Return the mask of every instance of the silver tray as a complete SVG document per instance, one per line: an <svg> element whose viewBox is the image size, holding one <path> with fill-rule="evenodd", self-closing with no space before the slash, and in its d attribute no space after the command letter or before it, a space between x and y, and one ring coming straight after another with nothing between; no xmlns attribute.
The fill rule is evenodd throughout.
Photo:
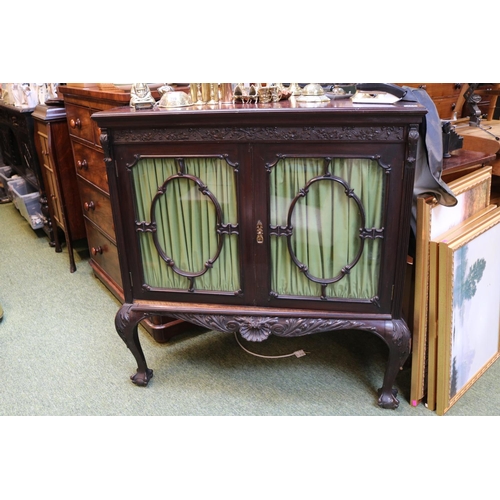
<svg viewBox="0 0 500 500"><path fill-rule="evenodd" d="M325 95L331 99L334 100L351 98L354 95L350 92L343 94L334 94L330 92L325 92Z"/></svg>

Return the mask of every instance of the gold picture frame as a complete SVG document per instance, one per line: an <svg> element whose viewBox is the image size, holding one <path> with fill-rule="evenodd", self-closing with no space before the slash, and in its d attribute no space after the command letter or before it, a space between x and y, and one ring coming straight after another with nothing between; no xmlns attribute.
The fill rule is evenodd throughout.
<svg viewBox="0 0 500 500"><path fill-rule="evenodd" d="M439 265L438 338L436 400L436 411L438 415L444 415L500 356L500 265L497 252L500 245L500 206L493 211L484 215L465 231L455 233L454 238L439 243Z"/></svg>
<svg viewBox="0 0 500 500"><path fill-rule="evenodd" d="M441 292L439 274L440 270L439 263L439 243L449 241L458 235L463 233L475 225L477 221L490 214L498 207L496 205L490 204L485 208L474 214L463 222L452 228L433 240L429 242L429 286L427 320L427 354L426 377L427 382L426 405L429 409L436 410L436 391L438 360L437 348L438 330L440 322L438 307Z"/></svg>
<svg viewBox="0 0 500 500"><path fill-rule="evenodd" d="M457 198L457 204L453 207L446 207L439 205L434 197L429 195L422 195L417 198L415 273L414 299L413 306L412 354L410 400L412 406L416 406L429 393L428 386L428 334L430 259L430 246L431 241L464 222L475 214L488 207L490 202L492 167L486 166L449 183L450 188ZM435 371L431 368L431 409L434 409L435 401Z"/></svg>

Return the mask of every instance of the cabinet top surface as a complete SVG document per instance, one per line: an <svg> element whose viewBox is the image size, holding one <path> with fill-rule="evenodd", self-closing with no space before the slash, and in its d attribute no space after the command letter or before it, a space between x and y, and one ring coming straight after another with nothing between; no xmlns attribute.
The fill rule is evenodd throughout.
<svg viewBox="0 0 500 500"><path fill-rule="evenodd" d="M350 99L341 99L319 104L299 103L293 100L288 100L267 104L258 104L252 103L244 104L238 103L210 105L195 105L179 108L155 108L144 110L136 110L127 105L95 113L92 116L101 127L126 126L146 127L151 126L173 126L177 125L192 126L203 126L211 123L248 125L257 124L280 124L293 125L294 118L303 123L309 121L318 122L352 121L357 123L386 121L400 124L409 123L419 123L427 112L425 107L413 102L399 102L390 105L378 104L365 105L352 103Z"/></svg>
<svg viewBox="0 0 500 500"><path fill-rule="evenodd" d="M2 108L18 114L25 113L31 114L35 108L26 106L21 107L6 103L6 102L1 99L0 100L0 107Z"/></svg>
<svg viewBox="0 0 500 500"><path fill-rule="evenodd" d="M119 88L113 89L101 89L97 87L75 87L64 85L60 85L59 90L64 97L70 96L77 97L89 97L97 99L112 99L120 102L127 103L130 101L130 94Z"/></svg>
<svg viewBox="0 0 500 500"><path fill-rule="evenodd" d="M60 120L66 120L66 111L64 106L48 106L40 104L36 106L36 107L32 115L34 119L38 119L43 121Z"/></svg>

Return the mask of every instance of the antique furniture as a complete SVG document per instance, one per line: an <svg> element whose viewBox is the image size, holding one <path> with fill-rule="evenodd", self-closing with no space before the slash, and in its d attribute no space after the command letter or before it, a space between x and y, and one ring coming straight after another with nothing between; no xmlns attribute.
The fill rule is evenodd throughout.
<svg viewBox="0 0 500 500"><path fill-rule="evenodd" d="M92 113L118 106L129 107L130 93L119 88L107 88L103 90L99 86L87 87L60 85L58 89L64 98L67 124L73 153L73 158L80 198L90 255L90 265L95 275L111 292L118 300L123 301L122 279L120 273L114 228L109 197L109 190L103 151L101 146L99 129L91 118ZM166 341L174 334L179 333L184 322L170 318L153 317L146 320L143 325L158 342Z"/></svg>
<svg viewBox="0 0 500 500"><path fill-rule="evenodd" d="M460 118L464 102L464 98L463 96L468 86L467 84L459 83L398 83L397 85L424 89L429 95L436 106L440 118L444 120Z"/></svg>
<svg viewBox="0 0 500 500"><path fill-rule="evenodd" d="M33 113L36 147L47 196L48 205L52 220L55 225L54 230L55 248L56 252L62 252L59 230L63 232L69 255L70 265L70 272L74 272L76 268L73 252L73 242L85 238L86 236L78 189L76 182L76 175L73 163L73 158L66 120L66 115L64 104L58 105L38 105Z"/></svg>
<svg viewBox="0 0 500 500"><path fill-rule="evenodd" d="M448 183L452 181L484 166L489 165L495 160L495 155L487 152L476 151L465 149L460 149L453 152L449 158L443 159L443 168L442 177L445 182Z"/></svg>
<svg viewBox="0 0 500 500"><path fill-rule="evenodd" d="M34 138L34 121L32 115L34 108L17 107L13 105L7 104L0 100L0 145L2 152L3 162L12 168L15 173L20 176L36 191L40 193L40 206L44 221L43 229L47 236L52 247L55 243L53 224L50 215L45 188L36 150Z"/></svg>
<svg viewBox="0 0 500 500"><path fill-rule="evenodd" d="M101 129L125 299L116 316L116 329L136 359L139 368L131 380L138 385L147 385L152 376L141 347L136 323L151 315L165 314L214 330L240 333L246 340L263 341L271 334L290 337L332 330L366 330L380 337L389 347L388 361L378 402L383 408L396 408L399 404L393 384L410 352L411 334L401 312L410 225L416 145L425 108L415 103L371 106L355 105L348 99L302 106L293 99L276 103L204 105L165 110L132 111L124 108L102 111L92 116Z"/></svg>
<svg viewBox="0 0 500 500"><path fill-rule="evenodd" d="M471 126L466 123L458 124L456 128L457 133L463 137L464 149L480 152L490 153L495 155L495 159L490 163L493 168L493 176L500 176L500 141L495 139L491 134L500 138L500 120L486 120L482 122L482 127L487 128L489 133L485 132L482 128Z"/></svg>
<svg viewBox="0 0 500 500"><path fill-rule="evenodd" d="M399 83L396 85L425 89L436 106L439 116L443 120L452 120L456 133L463 137L463 148L479 152L498 153L497 158L493 165L493 175L500 175L500 143L496 138L500 136L500 122L494 119L494 115L498 110L496 105L498 96L500 92L500 84L436 83ZM471 109L467 105L466 99L472 89L479 102L473 101L481 117L470 117ZM477 126L476 118L480 118L480 126Z"/></svg>

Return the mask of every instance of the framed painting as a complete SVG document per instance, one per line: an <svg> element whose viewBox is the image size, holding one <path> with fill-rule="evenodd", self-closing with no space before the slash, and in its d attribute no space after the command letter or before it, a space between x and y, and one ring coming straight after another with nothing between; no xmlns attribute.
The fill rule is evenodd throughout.
<svg viewBox="0 0 500 500"><path fill-rule="evenodd" d="M427 395L427 405L434 409L435 405L435 365L431 364L430 375L431 389L429 402L428 343L429 287L430 273L430 243L445 233L460 225L473 216L489 206L490 202L492 167L488 166L479 169L449 183L450 188L457 198L457 204L453 207L446 207L439 205L433 196L425 195L417 197L415 275L414 299L413 308L413 330L410 400L413 407L417 405ZM432 355L436 352L432 348Z"/></svg>
<svg viewBox="0 0 500 500"><path fill-rule="evenodd" d="M498 250L500 243L500 207L484 216L466 230L457 234L450 240L444 240L439 243L439 288L438 313L439 317L438 338L436 400L436 412L440 415L444 415L500 356L500 265Z"/></svg>
<svg viewBox="0 0 500 500"><path fill-rule="evenodd" d="M426 405L429 409L436 410L436 388L437 366L437 347L438 329L440 320L438 307L442 286L439 273L440 269L439 262L439 246L440 242L449 240L473 227L476 222L495 211L498 206L491 204L485 208L474 214L464 221L429 242L429 280L428 284L429 288L427 316L427 355L426 376L427 382Z"/></svg>

